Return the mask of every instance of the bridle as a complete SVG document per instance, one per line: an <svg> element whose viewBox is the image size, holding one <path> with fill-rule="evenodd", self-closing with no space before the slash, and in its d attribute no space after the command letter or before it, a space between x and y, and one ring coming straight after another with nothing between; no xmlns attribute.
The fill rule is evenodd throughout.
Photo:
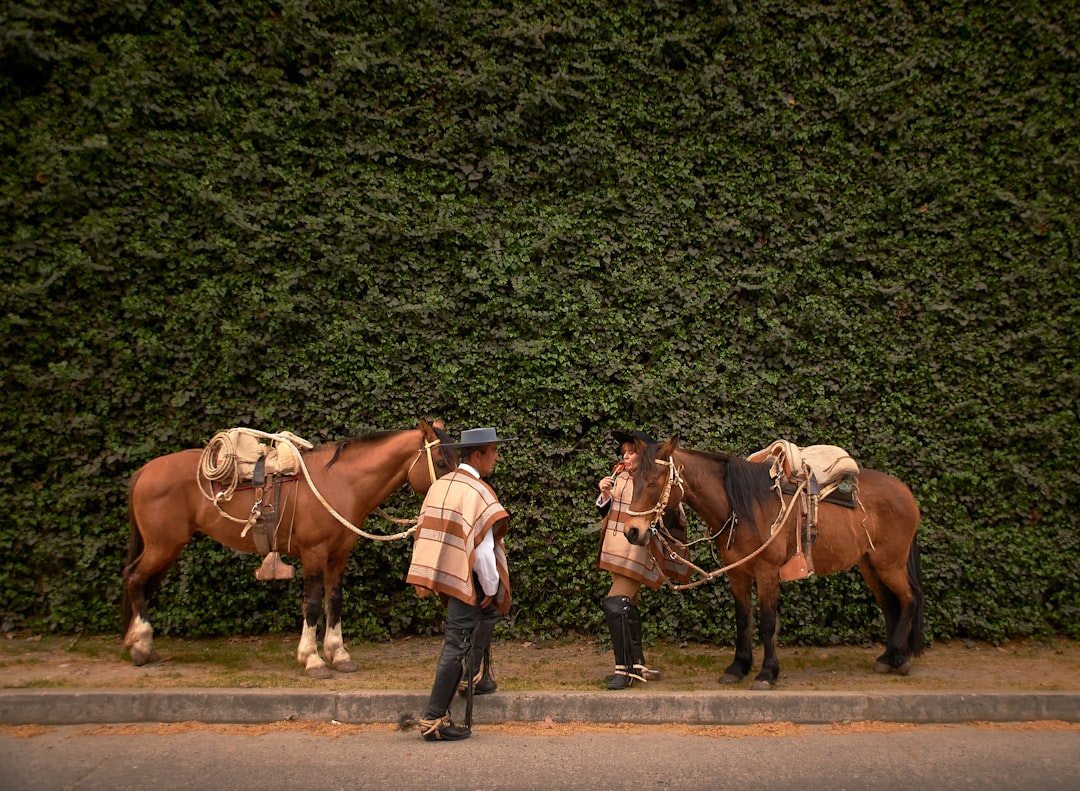
<svg viewBox="0 0 1080 791"><path fill-rule="evenodd" d="M698 587L735 568L746 563L767 549L776 537L781 534L781 528L793 509L799 495L806 486L807 481L803 480L792 497L785 504L778 481L774 487L780 498L780 510L769 530L769 537L763 541L758 548L733 563L709 572L703 570L685 558L680 559L701 576L695 581L683 584L674 584L665 577L665 581L675 590L683 590ZM663 524L663 515L667 508L674 486L678 486L681 493L686 494L681 469L671 460L656 459L654 463L668 466L668 477L660 497L652 509L641 511L627 510L629 516L652 516L648 531L659 540L666 554L674 560L678 554L672 551L666 529L659 529ZM733 536L738 519L733 510L728 521L716 535L726 530Z"/></svg>
<svg viewBox="0 0 1080 791"><path fill-rule="evenodd" d="M410 526L406 531L389 537L375 536L357 530L350 525L345 525L366 538L374 538L378 540L392 540L409 536L415 532L417 520L411 520L392 517L380 508L377 508L372 512L387 520L396 524ZM441 444L441 439L437 438L432 441L425 441L423 447L419 449L406 474L406 479L410 476L413 468L426 453L427 466L432 486L437 480L434 468L432 449ZM332 515L337 515L331 508Z"/></svg>
<svg viewBox="0 0 1080 791"><path fill-rule="evenodd" d="M627 510L628 516L651 516L649 531L655 532L658 524L662 523L663 515L667 508L674 486L678 486L681 493L685 493L684 483L681 473L681 468L677 467L673 459L666 460L657 459L653 462L668 467L668 477L660 497L652 509L644 511Z"/></svg>
<svg viewBox="0 0 1080 791"><path fill-rule="evenodd" d="M412 470L420 459L426 452L426 458L430 479L430 483L434 484L437 479L434 468L432 449L441 443L441 439L437 438L432 441L425 441L423 447L419 449L416 457L410 466L407 475L411 475Z"/></svg>

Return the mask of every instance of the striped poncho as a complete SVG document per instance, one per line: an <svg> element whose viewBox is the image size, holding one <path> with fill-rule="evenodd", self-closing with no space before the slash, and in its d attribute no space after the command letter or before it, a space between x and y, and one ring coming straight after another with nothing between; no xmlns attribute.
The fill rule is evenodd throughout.
<svg viewBox="0 0 1080 791"><path fill-rule="evenodd" d="M629 517L630 504L633 497L633 480L628 472L617 473L611 492L611 506L602 523L602 538L596 567L632 579L653 589L662 587L665 576L684 583L689 578L689 567L685 564L665 556L659 541L655 537L646 545L632 544L625 536L625 524Z"/></svg>
<svg viewBox="0 0 1080 791"><path fill-rule="evenodd" d="M493 533L496 564L501 583L495 604L505 615L510 609L511 597L504 539L508 526L508 514L499 502L494 490L485 482L462 470L457 470L439 479L432 485L424 499L416 529L411 563L405 581L415 586L419 595L424 596L434 591L442 597L450 596L475 605L483 596L483 591L477 591L473 573L476 549L489 531Z"/></svg>

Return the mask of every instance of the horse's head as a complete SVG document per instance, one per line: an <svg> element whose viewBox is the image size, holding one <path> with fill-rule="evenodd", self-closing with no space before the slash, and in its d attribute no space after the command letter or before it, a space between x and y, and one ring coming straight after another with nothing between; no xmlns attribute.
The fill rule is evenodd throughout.
<svg viewBox="0 0 1080 791"><path fill-rule="evenodd" d="M446 446L453 443L452 438L445 432L443 423L440 419L430 423L421 418L419 426L422 436L422 442L417 455L408 472L408 482L417 493L424 495L437 479L457 468L458 464L456 452Z"/></svg>
<svg viewBox="0 0 1080 791"><path fill-rule="evenodd" d="M638 465L633 476L633 496L628 512L630 517L623 527L628 542L639 545L647 544L652 533L667 515L675 514L683 495L682 479L674 461L677 440L673 439L661 446L638 442Z"/></svg>

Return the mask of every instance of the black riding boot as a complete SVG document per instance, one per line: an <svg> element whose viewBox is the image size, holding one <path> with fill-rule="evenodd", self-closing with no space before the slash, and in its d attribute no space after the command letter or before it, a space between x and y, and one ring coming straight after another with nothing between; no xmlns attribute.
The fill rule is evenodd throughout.
<svg viewBox="0 0 1080 791"><path fill-rule="evenodd" d="M631 601L628 607L628 616L627 620L628 630L628 652L633 664L633 673L645 680L657 680L661 676L659 671L649 669L646 665L643 650L640 613L638 607Z"/></svg>
<svg viewBox="0 0 1080 791"><path fill-rule="evenodd" d="M633 658L630 652L630 644L629 609L632 605L631 598L623 596L608 596L603 600L602 605L611 637L615 661L615 675L609 680L608 688L614 690L627 688L633 682L631 677Z"/></svg>
<svg viewBox="0 0 1080 791"><path fill-rule="evenodd" d="M467 682L470 674L474 681L474 695L490 694L496 691L497 685L492 673L491 652L490 645L496 623L502 618L501 614L496 610L494 615L485 614L473 633L467 674L459 683L459 693L463 696L467 695Z"/></svg>
<svg viewBox="0 0 1080 791"><path fill-rule="evenodd" d="M465 632L452 632L448 631L445 636L443 648L437 665L435 678L426 711L420 722L421 735L427 741L464 739L471 735L471 722L467 722L463 725L455 725L449 715L449 707L463 673L463 663L469 652L470 646L470 634Z"/></svg>
<svg viewBox="0 0 1080 791"><path fill-rule="evenodd" d="M478 695L490 694L496 691L497 685L493 675L493 666L491 656L491 647L490 643L485 649L483 653L482 664L482 675L475 683L474 693Z"/></svg>

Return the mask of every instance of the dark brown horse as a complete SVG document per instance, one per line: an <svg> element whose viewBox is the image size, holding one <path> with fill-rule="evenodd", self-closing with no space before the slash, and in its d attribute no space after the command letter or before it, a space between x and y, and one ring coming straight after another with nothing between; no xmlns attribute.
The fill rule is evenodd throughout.
<svg viewBox="0 0 1080 791"><path fill-rule="evenodd" d="M336 671L351 672L357 669L345 648L341 632L342 576L350 552L363 532L360 528L370 513L406 482L423 495L435 479L457 467L455 454L441 445L450 441L438 421L434 426L421 419L418 429L376 433L315 447L300 454L307 473L281 485L277 507L280 517L276 550L300 558L304 574L303 595L304 625L296 657L311 677L325 678L331 675L326 662ZM199 532L235 550L257 552L252 532L241 535L255 503L254 489L237 488L228 501L212 502L206 494L208 482L199 472L204 451L192 448L153 459L136 472L129 483L129 515L131 530L128 560L123 572L122 629L133 663L139 665L158 659L152 647L153 631L148 615L148 604L187 543ZM316 629L321 610L325 610L324 660L318 653Z"/></svg>
<svg viewBox="0 0 1080 791"><path fill-rule="evenodd" d="M733 455L678 449L674 439L662 446L639 444L640 462L634 478L633 515L626 529L627 538L641 545L664 530L655 517L683 501L704 519L723 560L735 602L737 633L735 659L721 678L721 683L737 683L750 672L753 662L752 588L756 581L759 612L759 635L764 647L764 662L751 688L772 689L781 671L777 657L779 570L796 551L795 518L779 518L784 513L769 463L752 463ZM908 486L887 474L862 468L856 477L857 508L820 501L817 517L817 538L811 549L815 574L831 574L857 565L884 613L888 645L875 664L876 672L908 674L912 656L922 652L923 598L916 531L921 513Z"/></svg>

